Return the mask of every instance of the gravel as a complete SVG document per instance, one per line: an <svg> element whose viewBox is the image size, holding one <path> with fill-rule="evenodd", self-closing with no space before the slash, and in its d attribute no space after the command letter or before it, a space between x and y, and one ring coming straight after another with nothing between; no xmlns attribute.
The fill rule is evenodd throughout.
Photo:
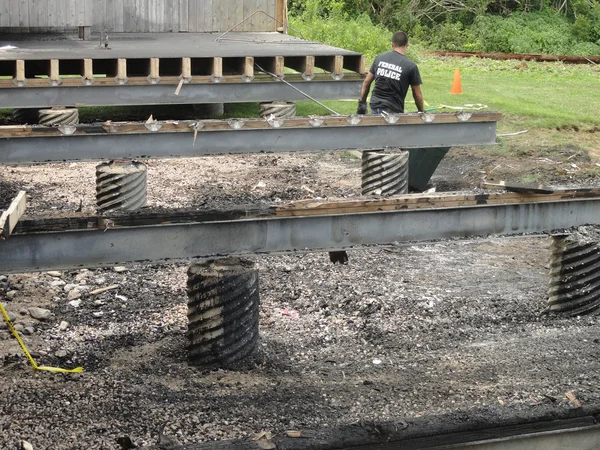
<svg viewBox="0 0 600 450"><path fill-rule="evenodd" d="M33 372L15 340L0 326L0 448L15 448L26 440L36 449L120 449L125 436L143 448L168 440L181 444L246 437L264 430L280 436L289 431L342 427L359 422L397 422L443 415L464 421L535 411L542 406L564 411L577 407L565 394L571 392L582 405L600 405L598 317L560 318L543 314L548 287L549 239L528 237L449 241L417 245L392 245L349 251L349 265L331 265L326 254L256 257L260 275L260 340L256 353L246 361L225 369L207 370L188 366L186 358L186 264L158 265L2 276L0 295L13 291L17 294L3 301L18 326L36 330L22 337L39 365L86 369L80 374ZM159 208L232 206L242 203L281 202L296 198L355 197L360 189L360 161L345 154L319 156L255 156L149 162L149 202ZM25 179L31 188L30 215L74 213L82 199L85 214L93 213L93 164L0 168L5 186ZM53 315L42 321L18 313L33 307L48 309ZM77 300L68 296L79 291Z"/></svg>

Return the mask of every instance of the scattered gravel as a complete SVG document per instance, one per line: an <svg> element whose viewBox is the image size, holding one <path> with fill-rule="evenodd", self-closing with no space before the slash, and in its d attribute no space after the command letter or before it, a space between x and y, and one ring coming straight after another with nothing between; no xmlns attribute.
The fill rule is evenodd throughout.
<svg viewBox="0 0 600 450"><path fill-rule="evenodd" d="M32 371L14 338L0 325L0 448L11 449L26 441L36 450L120 449L117 439L127 437L143 448L170 440L181 444L246 437L264 430L280 436L288 431L338 427L363 421L400 421L444 415L463 421L534 411L542 406L564 411L577 406L564 395L571 391L583 405L600 405L598 317L558 318L542 314L548 286L549 238L520 238L441 242L421 245L392 245L351 251L349 265L331 265L326 254L314 254L255 258L260 272L260 341L255 355L234 367L210 371L188 366L186 359L186 265L129 266L121 268L0 276L1 300L23 332L23 339L39 365L86 369L82 374L59 374ZM285 201L296 198L357 196L360 188L360 160L346 156L267 156L149 162L150 205L163 208L189 206L206 207ZM93 164L61 165L0 169L0 175L10 180L26 180L31 188L31 214L74 212L82 199L85 214L93 213ZM36 307L51 311L51 316L42 321L20 311ZM24 333L26 326L35 329L31 336Z"/></svg>

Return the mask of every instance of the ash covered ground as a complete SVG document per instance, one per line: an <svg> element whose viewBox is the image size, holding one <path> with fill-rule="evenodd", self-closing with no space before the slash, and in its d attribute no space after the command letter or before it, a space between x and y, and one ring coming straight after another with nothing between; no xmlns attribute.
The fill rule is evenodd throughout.
<svg viewBox="0 0 600 450"><path fill-rule="evenodd" d="M0 328L0 448L14 449L25 439L36 449L120 449L116 438L128 436L141 447L157 445L159 429L180 444L247 437L264 430L279 436L290 430L334 429L361 422L414 425L415 421L441 416L464 422L510 415L523 415L550 408L559 412L577 408L565 395L569 391L582 405L600 405L599 368L600 339L597 317L563 318L543 315L548 290L549 238L532 237L494 238L374 247L351 251L349 265L332 265L325 253L255 258L260 274L260 341L255 355L229 370L206 370L188 366L186 354L186 265L160 265L0 276L0 295L39 364L64 367L83 366L84 374L34 373L8 330ZM350 153L315 156L254 156L149 162L149 205L158 208L201 208L278 203L300 198L355 197L360 194L360 160ZM74 214L81 204L84 214L94 213L94 163L0 168L3 189L11 192L24 187L30 194L29 216ZM465 187L480 178L483 161L471 159L464 150L444 162L436 178L440 185ZM32 306L51 312L44 320L32 318ZM92 296L93 290L116 285L114 289Z"/></svg>

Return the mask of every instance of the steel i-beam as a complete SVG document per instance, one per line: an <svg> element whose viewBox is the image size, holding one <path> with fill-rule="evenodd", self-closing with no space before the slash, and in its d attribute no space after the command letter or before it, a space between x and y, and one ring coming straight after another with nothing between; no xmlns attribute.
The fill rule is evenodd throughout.
<svg viewBox="0 0 600 450"><path fill-rule="evenodd" d="M280 152L316 152L347 149L377 149L388 147L417 148L486 145L494 145L496 141L496 123L502 116L498 113L475 113L465 121L459 114L452 113L420 116L412 113L393 118L378 116L333 116L317 118L276 119L270 122L256 119L192 122L187 121L126 124L110 123L59 128L31 127L26 126L0 127L0 164L10 164L61 161L157 158L164 157L188 157L227 154L242 154Z"/></svg>
<svg viewBox="0 0 600 450"><path fill-rule="evenodd" d="M0 90L3 108L42 108L67 105L86 106L131 106L143 104L152 105L175 104L234 103L274 101L284 100L289 101L305 100L306 97L283 83L269 82L253 82L251 85L240 83L185 84L179 92L176 85L158 85L146 86L142 85L108 86L99 85L73 87L69 86L52 88L44 87L8 88ZM362 83L361 79L344 79L337 81L292 82L291 84L313 98L324 100L347 99L358 98Z"/></svg>
<svg viewBox="0 0 600 450"><path fill-rule="evenodd" d="M335 215L275 218L110 228L106 230L86 230L16 234L0 244L0 273L12 273L102 266L136 262L152 262L211 257L222 255L249 255L356 248L362 245L488 235L507 235L541 232L587 224L600 224L600 198L593 199L500 205L489 205Z"/></svg>

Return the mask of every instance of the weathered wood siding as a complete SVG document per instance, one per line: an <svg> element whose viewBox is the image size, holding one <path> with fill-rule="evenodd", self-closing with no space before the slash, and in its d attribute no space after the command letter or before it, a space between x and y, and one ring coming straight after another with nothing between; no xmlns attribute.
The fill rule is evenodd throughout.
<svg viewBox="0 0 600 450"><path fill-rule="evenodd" d="M94 22L93 11L94 0L0 0L0 27L12 28L11 31L28 32L33 31L42 32L47 30L60 31L79 26L89 26Z"/></svg>
<svg viewBox="0 0 600 450"><path fill-rule="evenodd" d="M261 10L282 21L285 9L285 0L0 0L0 27L21 27L21 33L31 28L44 30L52 28L60 30L82 25L93 25L93 29L97 31L103 28L110 32L223 32L234 26L257 10ZM257 14L234 30L236 31L275 31L281 25L264 14Z"/></svg>

